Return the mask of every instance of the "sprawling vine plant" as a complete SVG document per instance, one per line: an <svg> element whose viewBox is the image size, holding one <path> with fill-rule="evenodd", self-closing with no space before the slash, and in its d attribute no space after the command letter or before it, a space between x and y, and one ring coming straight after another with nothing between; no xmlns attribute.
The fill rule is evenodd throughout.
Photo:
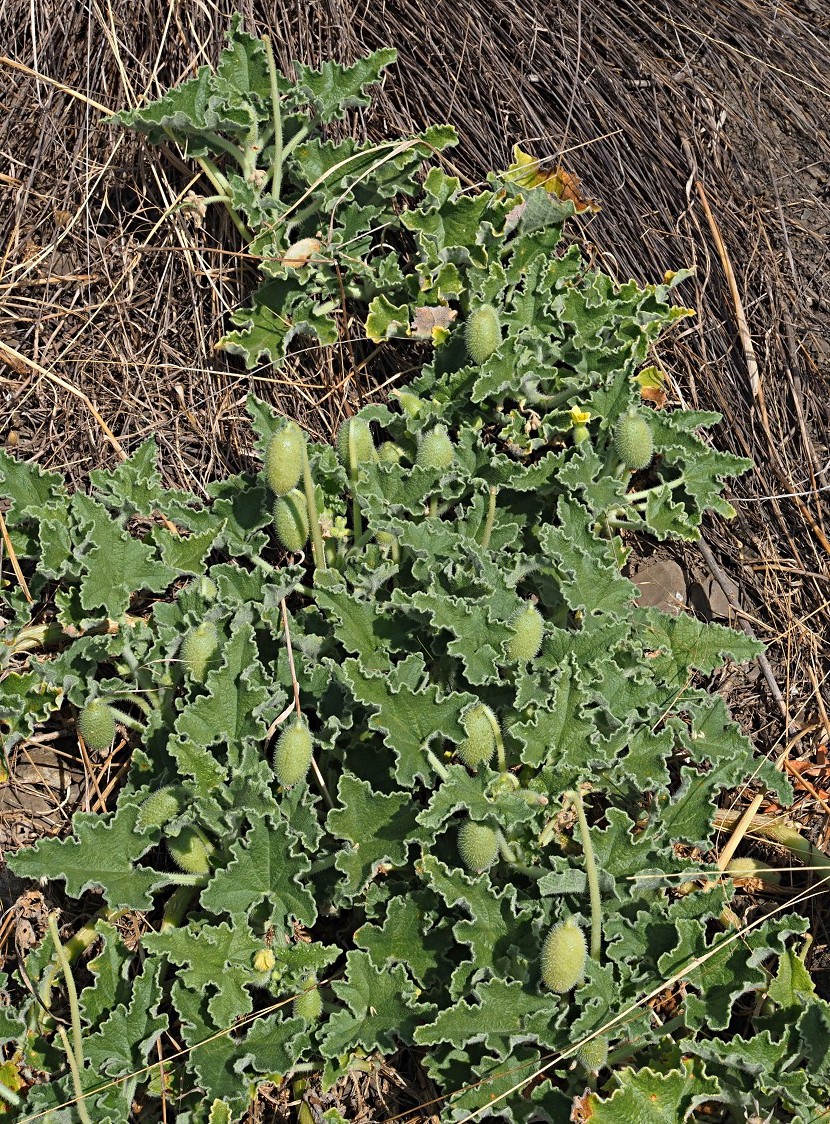
<svg viewBox="0 0 830 1124"><path fill-rule="evenodd" d="M393 54L382 51L353 67L277 75L267 46L234 26L220 66L123 120L156 140L170 135L200 159L260 260L266 280L229 340L248 356L280 358L297 332L335 340L334 304L353 299L376 340L402 334L434 341L433 360L387 404L369 405L345 423L336 449L313 441L253 395L247 401L260 468L209 485L210 501L162 485L152 438L115 469L91 472L89 491L70 494L60 476L0 453L6 527L22 577L4 582L3 728L7 750L46 726L82 737L92 752L123 736L132 744L130 770L109 814L76 814L70 839L45 839L9 858L16 875L59 882L89 910L89 922L62 944L57 928L24 960L30 998L0 1011L5 1106L56 1121L158 1119L199 1122L241 1120L259 1084L317 1071L326 1085L402 1045L416 1048L446 1099L442 1119L492 1113L512 1121L590 1119L690 1119L715 1105L738 1121L755 1111L802 1119L828 1102L830 1007L817 997L792 939L806 929L802 916L781 913L737 935L729 882L698 880L720 794L750 779L787 801L788 783L754 752L704 679L726 659L749 660L759 645L724 627L636 606L637 588L624 576L630 533L693 539L707 510L729 517L722 481L749 464L712 448L701 433L716 414L653 408L642 391L660 376L644 364L660 329L688 312L668 302L678 274L655 286L617 285L561 240L571 210L523 160L473 193L436 165L418 186L419 162L453 140L447 128L376 149L326 140L321 128L363 95ZM658 1009L646 1001L668 980L678 985Z"/></svg>

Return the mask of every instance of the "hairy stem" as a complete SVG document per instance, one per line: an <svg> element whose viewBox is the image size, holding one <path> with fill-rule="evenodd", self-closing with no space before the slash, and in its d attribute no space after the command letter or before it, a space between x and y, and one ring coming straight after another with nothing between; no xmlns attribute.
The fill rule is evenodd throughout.
<svg viewBox="0 0 830 1124"><path fill-rule="evenodd" d="M303 442L303 483L308 513L315 567L322 570L326 570L326 560L320 525L319 514L316 501L307 447L307 443Z"/></svg>
<svg viewBox="0 0 830 1124"><path fill-rule="evenodd" d="M438 775L446 782L449 778L449 773L445 766L439 760L432 750L428 746L424 746L424 751L428 760Z"/></svg>
<svg viewBox="0 0 830 1124"><path fill-rule="evenodd" d="M80 1014L76 989L70 963L60 939L56 918L56 914L53 912L48 915L48 929L55 948L57 960L63 973L70 1010L74 1056L75 1062L79 1072L83 1067L84 1061Z"/></svg>
<svg viewBox="0 0 830 1124"><path fill-rule="evenodd" d="M284 157L283 148L283 129L280 99L275 62L271 42L269 36L263 36L262 41L266 56L269 77L273 133L273 145L274 149L272 163L269 175L272 184L271 193L278 200L281 194L282 186L282 174Z"/></svg>
<svg viewBox="0 0 830 1124"><path fill-rule="evenodd" d="M507 773L506 754L500 726L496 717L488 707L484 709L492 730L496 747L498 764L501 773Z"/></svg>
<svg viewBox="0 0 830 1124"><path fill-rule="evenodd" d="M67 1059L71 1073L78 1114L83 1124L92 1124L86 1104L86 1095L81 1084L80 1069L77 1060L72 1051L63 1026L58 1026L58 1031Z"/></svg>
<svg viewBox="0 0 830 1124"><path fill-rule="evenodd" d="M498 492L497 488L491 486L489 490L489 499L487 515L480 542L481 547L486 550L489 546L491 536L493 528L496 510L496 501Z"/></svg>
<svg viewBox="0 0 830 1124"><path fill-rule="evenodd" d="M569 796L575 807L579 824L589 890L591 909L591 936L590 951L592 958L599 962L601 955L602 921L601 903L598 872L581 792L578 788L571 791Z"/></svg>

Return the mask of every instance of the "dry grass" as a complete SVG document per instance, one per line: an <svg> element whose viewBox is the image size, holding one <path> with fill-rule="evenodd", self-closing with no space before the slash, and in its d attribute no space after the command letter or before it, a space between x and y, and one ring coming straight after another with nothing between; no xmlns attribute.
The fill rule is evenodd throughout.
<svg viewBox="0 0 830 1124"><path fill-rule="evenodd" d="M827 506L830 404L830 163L828 157L830 14L821 0L790 4L744 0L706 0L687 9L664 0L585 0L570 5L504 0L435 6L419 0L253 4L242 0L249 30L270 31L281 67L292 59L348 61L382 44L397 46L401 59L368 112L354 115L349 127L378 141L434 122L451 121L463 139L452 160L471 183L508 162L514 142L575 172L604 209L579 224L578 235L597 263L620 279L658 280L666 269L697 268L679 295L699 312L661 345L658 359L671 376L676 402L725 415L713 439L757 464L734 488L735 522L706 526L710 553L675 552L693 578L718 570L731 580L735 615L770 646L765 680L731 679L732 700L744 725L770 754L784 754L797 791L795 814L824 849L830 839L827 699L830 548ZM392 370L384 358L363 370L358 325L347 328L355 347L298 354L283 371L245 373L213 348L226 316L250 288L253 274L229 222L217 210L200 231L170 209L194 184L194 168L103 123L104 112L153 97L217 55L232 9L202 4L0 0L0 361L0 436L15 453L67 473L77 485L154 432L168 482L195 489L247 462L250 440L242 406L249 388L301 419L315 435L327 438L358 397L373 394ZM112 777L84 772L93 803ZM817 944L828 944L818 915Z"/></svg>

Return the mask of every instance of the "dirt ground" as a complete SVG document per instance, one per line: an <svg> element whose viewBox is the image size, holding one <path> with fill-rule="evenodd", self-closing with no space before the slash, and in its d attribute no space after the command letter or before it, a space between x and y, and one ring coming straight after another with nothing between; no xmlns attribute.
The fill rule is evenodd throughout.
<svg viewBox="0 0 830 1124"><path fill-rule="evenodd" d="M319 0L257 4L242 0L247 28L272 35L279 65L353 59L381 45L395 46L400 58L368 112L353 115L352 130L379 140L448 120L463 138L452 160L471 183L509 163L514 143L576 175L602 210L574 221L573 231L599 265L621 280L656 281L669 269L695 267L678 298L699 314L675 327L655 358L670 375L674 402L724 414L712 437L719 446L752 458L757 468L733 484L734 522L708 522L701 546L644 552L638 563L651 600L664 605L678 594L699 613L751 630L769 649L756 670L725 672L717 684L760 749L780 760L797 787L792 817L825 849L830 839L828 628L830 621L830 439L830 7L823 1L710 0L682 7L664 0L580 0L565 6L545 0L475 0L465 5ZM105 112L154 96L217 55L232 9L195 3L113 0L106 8L70 0L0 0L0 437L9 451L68 474L76 485L155 432L168 482L194 489L247 463L249 440L242 404L249 388L300 419L316 436L329 438L358 391L367 399L387 374L382 355L354 379L339 354L302 353L283 370L246 372L212 347L229 312L253 283L230 225L217 210L201 230L166 209L197 173L171 150L150 150L141 140L103 123ZM5 850L64 829L86 786L86 763L58 753L49 740L16 749L0 797L0 841ZM392 1070L384 1112L406 1112L429 1097L403 1063ZM813 970L822 986L829 967L826 899L812 900ZM372 1119L371 1094L357 1089L350 1119Z"/></svg>

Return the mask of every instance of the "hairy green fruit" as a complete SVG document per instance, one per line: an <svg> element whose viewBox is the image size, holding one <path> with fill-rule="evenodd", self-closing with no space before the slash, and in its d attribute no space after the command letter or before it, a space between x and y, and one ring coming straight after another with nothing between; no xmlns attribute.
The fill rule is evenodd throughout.
<svg viewBox="0 0 830 1124"><path fill-rule="evenodd" d="M211 662L218 648L219 642L219 634L215 624L211 621L204 621L187 632L182 643L181 656L185 666L193 679L200 684L204 682Z"/></svg>
<svg viewBox="0 0 830 1124"><path fill-rule="evenodd" d="M457 752L463 763L472 769L477 768L479 764L489 762L496 749L495 733L493 723L495 719L490 708L481 703L470 708L462 718L467 737L458 745Z"/></svg>
<svg viewBox="0 0 830 1124"><path fill-rule="evenodd" d="M511 624L514 634L508 643L508 655L512 660L529 661L535 658L541 647L544 631L544 619L535 605L529 604L525 608L520 610L512 617Z"/></svg>
<svg viewBox="0 0 830 1124"><path fill-rule="evenodd" d="M589 1073L595 1074L605 1066L608 1056L608 1039L602 1035L598 1035L582 1045L576 1053L576 1059L580 1066Z"/></svg>
<svg viewBox="0 0 830 1124"><path fill-rule="evenodd" d="M465 867L471 871L479 873L491 866L498 855L499 847L497 834L492 828L468 819L461 826L458 832L457 842L459 854Z"/></svg>
<svg viewBox="0 0 830 1124"><path fill-rule="evenodd" d="M465 326L465 340L468 353L472 361L477 364L482 364L496 351L502 342L500 318L496 308L489 304L478 306L470 315Z"/></svg>
<svg viewBox="0 0 830 1124"><path fill-rule="evenodd" d="M143 830L149 827L163 827L180 813L184 806L184 790L179 786L169 785L156 790L145 799L140 808L137 819L137 825L139 829Z"/></svg>
<svg viewBox="0 0 830 1124"><path fill-rule="evenodd" d="M377 460L377 455L369 424L361 417L352 417L344 421L340 427L337 444L339 458L350 480L356 481L360 465Z"/></svg>
<svg viewBox="0 0 830 1124"><path fill-rule="evenodd" d="M184 827L176 838L167 839L167 846L172 859L180 869L186 872L199 875L208 873L211 867L210 858L215 848L200 829L191 825Z"/></svg>
<svg viewBox="0 0 830 1124"><path fill-rule="evenodd" d="M397 464L401 462L405 455L403 449L398 445L391 441L385 441L379 447L377 451L379 461L383 464Z"/></svg>
<svg viewBox="0 0 830 1124"><path fill-rule="evenodd" d="M315 976L308 976L303 982L303 991L295 996L292 1006L293 1016L302 1018L308 1022L313 1023L317 1022L322 1013L323 1002Z"/></svg>
<svg viewBox="0 0 830 1124"><path fill-rule="evenodd" d="M438 424L434 429L424 435L420 441L417 456L417 464L422 467L442 470L450 467L454 459L454 448L448 436L446 427Z"/></svg>
<svg viewBox="0 0 830 1124"><path fill-rule="evenodd" d="M286 550L296 553L303 549L309 537L309 521L305 496L301 491L295 489L277 499L274 505L273 514L276 533L280 542Z"/></svg>
<svg viewBox="0 0 830 1124"><path fill-rule="evenodd" d="M779 872L771 869L763 863L751 857L734 857L727 866L727 873L740 880L756 880L774 885L779 885L781 880Z"/></svg>
<svg viewBox="0 0 830 1124"><path fill-rule="evenodd" d="M590 435L588 427L584 425L579 425L573 428L573 440L575 445L581 444L588 440Z"/></svg>
<svg viewBox="0 0 830 1124"><path fill-rule="evenodd" d="M581 928L570 917L552 928L544 943L541 956L542 968L542 978L546 986L555 992L563 994L569 991L583 979L587 953L586 938Z"/></svg>
<svg viewBox="0 0 830 1124"><path fill-rule="evenodd" d="M299 427L290 421L270 439L265 458L265 476L270 487L277 496L283 496L295 488L303 472L305 449L305 438Z"/></svg>
<svg viewBox="0 0 830 1124"><path fill-rule="evenodd" d="M629 411L618 420L614 435L614 449L624 466L631 470L639 470L648 466L652 459L654 451L653 435L647 420L638 413Z"/></svg>
<svg viewBox="0 0 830 1124"><path fill-rule="evenodd" d="M96 750L103 750L109 748L115 736L116 728L116 722L114 713L111 707L101 699L93 699L85 705L79 714L77 720L77 729L81 734L86 745L90 748Z"/></svg>
<svg viewBox="0 0 830 1124"><path fill-rule="evenodd" d="M313 744L310 732L305 724L300 721L296 721L280 735L274 754L274 771L279 783L285 787L290 787L305 777L311 763L313 752Z"/></svg>

